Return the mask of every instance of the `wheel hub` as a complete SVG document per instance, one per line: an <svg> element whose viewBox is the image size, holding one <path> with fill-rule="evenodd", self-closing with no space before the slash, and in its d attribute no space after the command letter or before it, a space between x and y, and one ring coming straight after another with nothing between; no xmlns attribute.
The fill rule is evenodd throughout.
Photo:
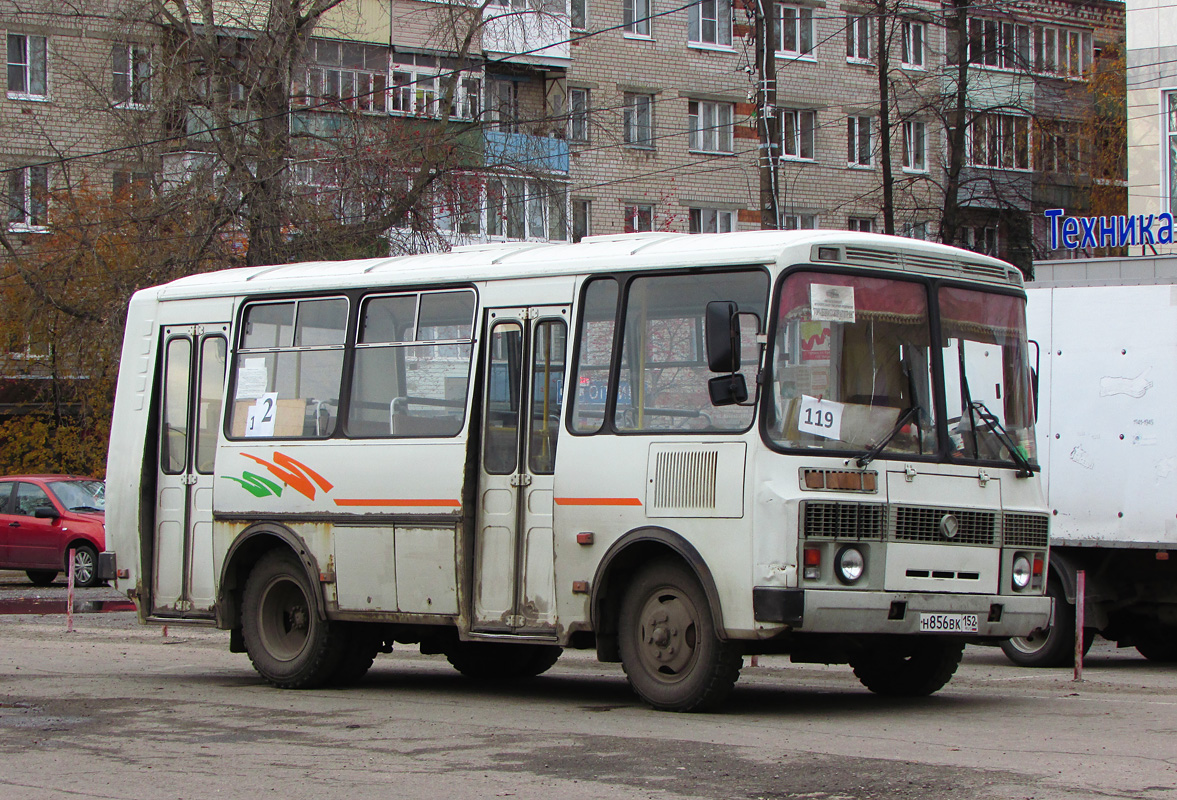
<svg viewBox="0 0 1177 800"><path fill-rule="evenodd" d="M649 598L644 607L642 617L641 657L651 668L651 673L673 679L681 675L691 664L695 656L695 623L693 606L678 595L659 593Z"/></svg>

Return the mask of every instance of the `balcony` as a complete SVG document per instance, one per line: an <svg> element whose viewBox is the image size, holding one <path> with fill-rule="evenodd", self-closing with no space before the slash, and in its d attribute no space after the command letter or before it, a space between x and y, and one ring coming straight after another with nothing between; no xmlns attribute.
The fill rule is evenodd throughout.
<svg viewBox="0 0 1177 800"><path fill-rule="evenodd" d="M524 134L489 130L484 132L485 138L485 166L490 167L510 167L526 172L568 173L570 160L568 143L562 139Z"/></svg>

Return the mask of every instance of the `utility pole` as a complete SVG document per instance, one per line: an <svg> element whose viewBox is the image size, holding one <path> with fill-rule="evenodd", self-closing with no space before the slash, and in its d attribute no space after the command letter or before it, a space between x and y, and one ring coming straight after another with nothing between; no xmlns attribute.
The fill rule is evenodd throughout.
<svg viewBox="0 0 1177 800"><path fill-rule="evenodd" d="M759 144L759 177L761 229L779 229L783 227L780 207L779 174L778 168L781 154L781 128L777 104L777 88L773 15L765 9L773 5L767 0L752 0L754 17L756 96L757 119Z"/></svg>

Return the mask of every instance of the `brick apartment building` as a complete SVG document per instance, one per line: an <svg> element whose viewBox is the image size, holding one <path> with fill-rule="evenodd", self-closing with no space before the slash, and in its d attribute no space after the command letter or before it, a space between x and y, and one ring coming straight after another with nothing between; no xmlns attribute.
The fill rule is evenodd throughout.
<svg viewBox="0 0 1177 800"><path fill-rule="evenodd" d="M739 0L671 4L659 0L571 0L568 8L532 7L522 0L495 0L474 26L469 17L445 17L444 10L468 7L419 0L345 0L302 37L290 77L287 192L315 198L342 218L368 213L385 200L370 197L411 188L415 166L404 153L429 125L444 125L469 146L448 179L431 185L390 227L390 248L426 248L497 239L567 239L626 230L720 231L760 226L756 64L752 19ZM1081 212L1090 203L1090 133L1096 126L1096 104L1086 79L1101 58L1119 52L1124 32L1123 5L1112 0L1028 0L967 10L967 42L960 44L954 6L916 0L800 0L772 5L780 132L777 191L782 226L884 230L879 67L886 68L895 233L939 239L951 160L958 53L965 53L967 123L957 182L962 244L1027 264L1043 234L1040 211L1059 205ZM95 0L94 8L65 13L61 6L42 1L38 9L0 2L0 25L6 30L7 96L0 98L0 159L6 169L7 233L14 246L48 226L53 214L47 190L77 185L82 177L106 192L150 185L157 194L188 182L202 168L212 168L216 190L226 192L232 178L217 131L269 116L250 104L248 87L233 86L220 119L192 88L193 74L181 71L178 21L137 17L135 5ZM242 1L216 5L223 59L245 62L267 34L264 5ZM365 161L332 149L331 138L348 129L356 140L401 131L396 154L369 147ZM446 79L456 74L449 112L440 108ZM397 164L379 171L382 152Z"/></svg>

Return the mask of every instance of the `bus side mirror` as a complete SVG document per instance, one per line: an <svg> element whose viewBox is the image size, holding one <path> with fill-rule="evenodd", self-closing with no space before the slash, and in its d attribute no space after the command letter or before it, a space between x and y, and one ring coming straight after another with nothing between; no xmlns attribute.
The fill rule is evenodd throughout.
<svg viewBox="0 0 1177 800"><path fill-rule="evenodd" d="M712 301L707 304L705 315L705 339L709 371L735 374L740 369L740 334L738 320L738 305L731 301Z"/></svg>

